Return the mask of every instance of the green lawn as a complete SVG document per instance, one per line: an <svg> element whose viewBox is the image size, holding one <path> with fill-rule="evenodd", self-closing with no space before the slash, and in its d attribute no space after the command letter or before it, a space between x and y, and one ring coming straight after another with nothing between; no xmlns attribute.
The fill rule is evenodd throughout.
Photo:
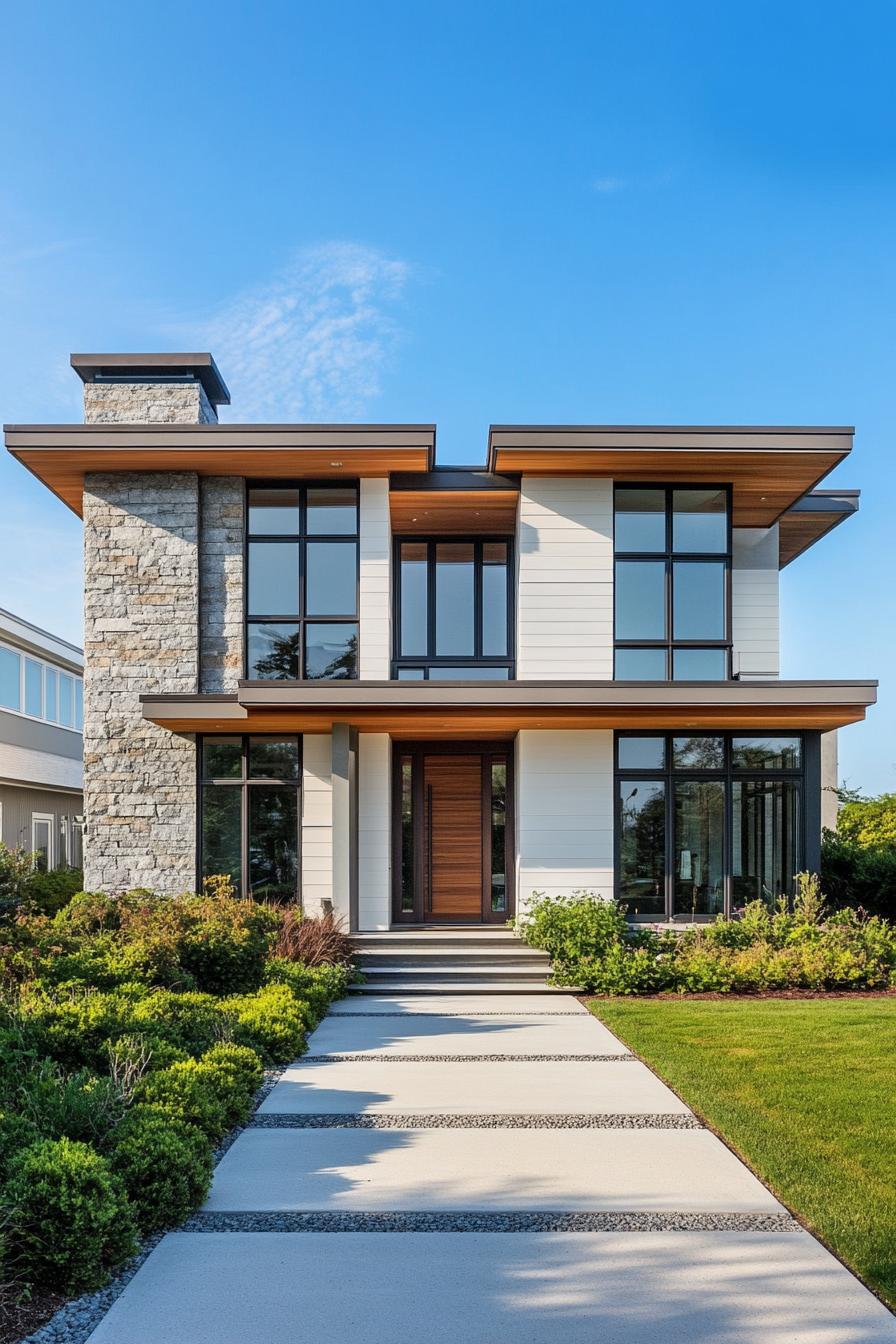
<svg viewBox="0 0 896 1344"><path fill-rule="evenodd" d="M762 1000L703 1001L664 999L593 999L588 1006L684 1098L687 1103L730 1143L786 1204L893 1306L896 1300L896 999Z"/></svg>

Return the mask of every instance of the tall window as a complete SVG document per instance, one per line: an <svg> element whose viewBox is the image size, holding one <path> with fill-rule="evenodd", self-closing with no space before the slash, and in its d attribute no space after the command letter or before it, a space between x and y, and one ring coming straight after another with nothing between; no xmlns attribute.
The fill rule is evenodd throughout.
<svg viewBox="0 0 896 1344"><path fill-rule="evenodd" d="M513 677L513 655L511 573L511 544L509 540L444 540L400 540L396 546L397 600L396 604L394 676L403 680L443 679L448 680L480 679L505 680Z"/></svg>
<svg viewBox="0 0 896 1344"><path fill-rule="evenodd" d="M301 760L298 736L284 737L239 736L235 737L203 737L200 750L200 876L227 875L239 893L259 899L286 901L298 898Z"/></svg>
<svg viewBox="0 0 896 1344"><path fill-rule="evenodd" d="M358 500L356 487L258 487L248 489L247 611L246 662L248 679L278 680L355 678L358 674Z"/></svg>
<svg viewBox="0 0 896 1344"><path fill-rule="evenodd" d="M645 734L617 733L616 871L617 895L631 919L696 921L728 913L753 899L768 900L792 892L794 876L803 862L803 741L801 735Z"/></svg>
<svg viewBox="0 0 896 1344"><path fill-rule="evenodd" d="M618 486L615 491L615 678L623 680L724 680L730 676L730 620L729 583L731 556L729 490L720 487L692 488Z"/></svg>

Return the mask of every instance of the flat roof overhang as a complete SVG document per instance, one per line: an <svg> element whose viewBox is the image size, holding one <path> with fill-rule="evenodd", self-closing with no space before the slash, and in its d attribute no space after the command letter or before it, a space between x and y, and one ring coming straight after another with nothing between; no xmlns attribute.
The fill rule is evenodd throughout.
<svg viewBox="0 0 896 1344"><path fill-rule="evenodd" d="M135 425L7 425L3 427L8 451L80 517L85 476L89 472L159 471L194 472L204 476L236 475L252 479L304 478L334 480L363 477L388 477L394 471L428 472L435 456L435 425L222 425L143 424Z"/></svg>
<svg viewBox="0 0 896 1344"><path fill-rule="evenodd" d="M863 719L867 708L876 702L876 681L753 681L671 683L526 681L508 682L242 682L234 695L142 695L142 717L176 733L281 732L330 732L334 723L347 722L366 732L381 732L404 738L466 736L512 737L521 728L602 728L790 730L838 728Z"/></svg>
<svg viewBox="0 0 896 1344"><path fill-rule="evenodd" d="M446 535L450 534L505 535L515 533L519 495L519 477L498 475L475 468L451 467L435 469L426 473L394 473L390 480L390 516L393 534Z"/></svg>
<svg viewBox="0 0 896 1344"><path fill-rule="evenodd" d="M731 483L733 490L733 524L740 527L770 527L852 451L853 427L704 426L528 426L492 425L489 432L488 467L492 472L518 472L530 475L591 475L608 477L619 483L706 484Z"/></svg>
<svg viewBox="0 0 896 1344"><path fill-rule="evenodd" d="M859 490L820 490L809 493L800 500L779 519L779 568L783 568L820 540L841 523L858 512L860 496Z"/></svg>

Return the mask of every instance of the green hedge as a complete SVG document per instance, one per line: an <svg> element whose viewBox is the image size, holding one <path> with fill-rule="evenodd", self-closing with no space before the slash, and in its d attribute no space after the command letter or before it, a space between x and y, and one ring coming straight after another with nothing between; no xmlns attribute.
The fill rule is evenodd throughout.
<svg viewBox="0 0 896 1344"><path fill-rule="evenodd" d="M94 1287L134 1248L136 1236L176 1225L202 1202L210 1185L213 1148L227 1131L248 1118L265 1066L285 1063L305 1049L306 1034L347 987L351 972L342 966L306 967L273 954L284 913L218 892L164 899L139 890L117 897L80 892L54 914L17 907L16 919L6 921L0 941L0 1230L0 1276L5 1243L11 1272L25 1282L76 1293Z"/></svg>
<svg viewBox="0 0 896 1344"><path fill-rule="evenodd" d="M553 960L552 984L575 986L596 994L619 995L670 992L754 993L773 990L876 990L896 986L896 927L884 920L846 909L826 914L816 880L800 874L797 896L791 906L780 900L772 910L762 902L750 903L737 918L679 930L629 929L622 910L586 891L566 897L536 899L518 928L529 944L548 950Z"/></svg>

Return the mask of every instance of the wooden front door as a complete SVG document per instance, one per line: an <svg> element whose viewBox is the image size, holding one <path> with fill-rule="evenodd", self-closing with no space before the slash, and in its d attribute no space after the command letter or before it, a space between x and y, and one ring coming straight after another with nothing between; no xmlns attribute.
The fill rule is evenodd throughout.
<svg viewBox="0 0 896 1344"><path fill-rule="evenodd" d="M426 755L423 759L423 783L424 797L423 842L426 855L424 878L424 917L434 920L480 921L483 894L482 779L482 760L480 756Z"/></svg>
<svg viewBox="0 0 896 1344"><path fill-rule="evenodd" d="M513 836L511 806L511 754L505 743L484 749L478 744L430 743L394 745L394 888L393 919L394 923L504 923L512 913L509 904L513 887Z"/></svg>

